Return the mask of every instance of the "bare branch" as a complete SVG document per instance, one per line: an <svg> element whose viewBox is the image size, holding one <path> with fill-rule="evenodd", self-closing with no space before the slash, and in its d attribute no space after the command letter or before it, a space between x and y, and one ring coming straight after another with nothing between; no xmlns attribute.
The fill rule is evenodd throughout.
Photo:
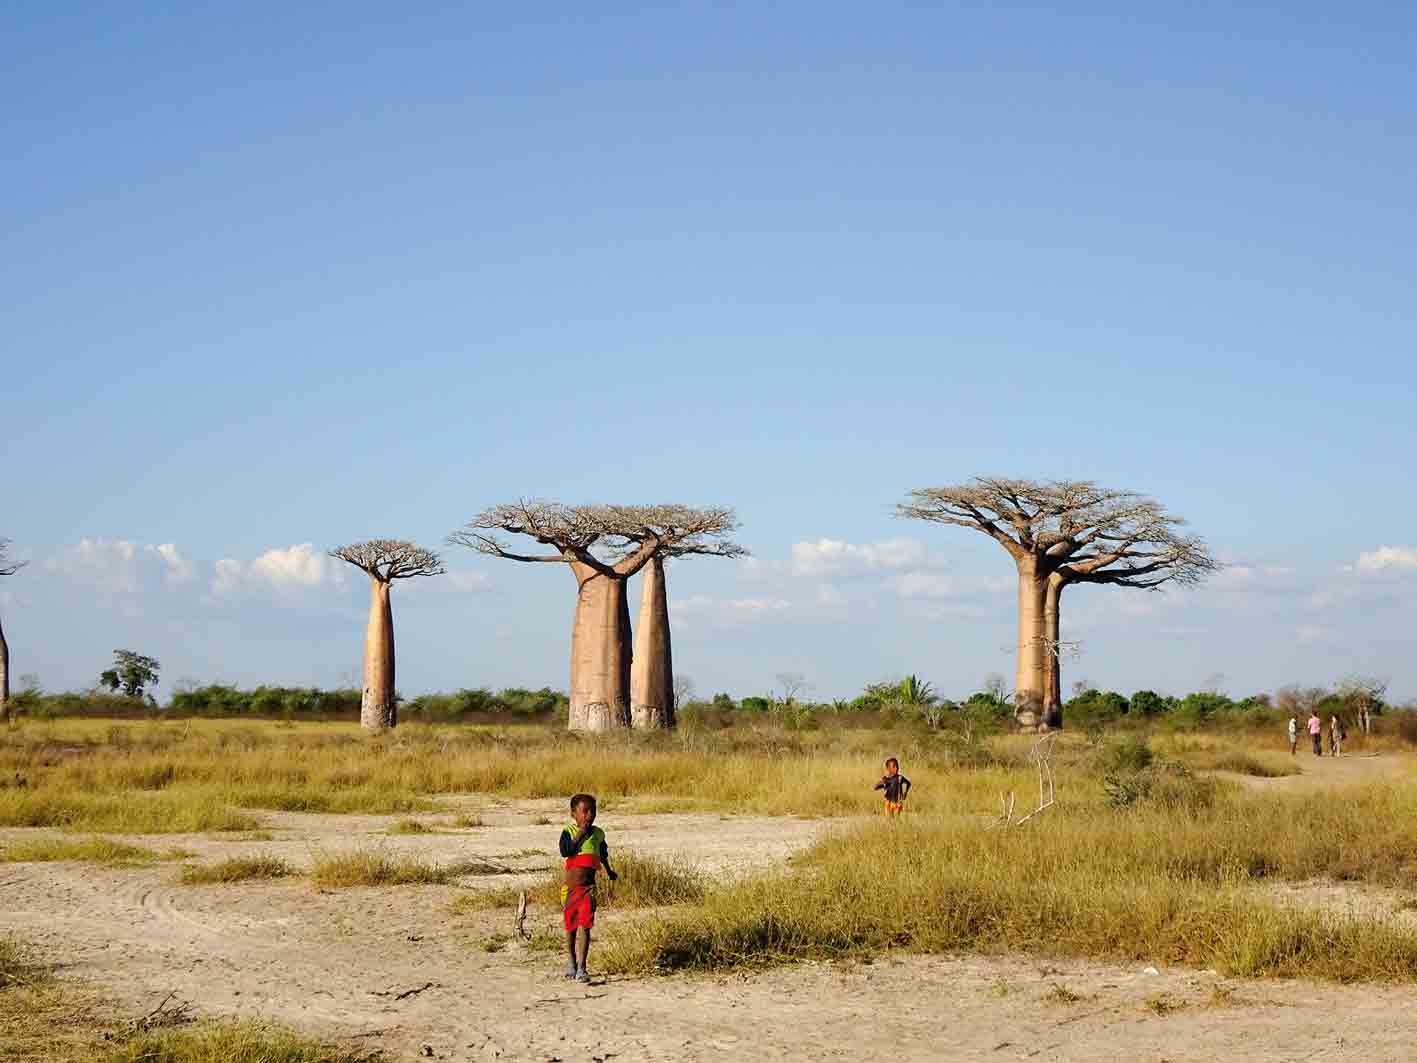
<svg viewBox="0 0 1417 1063"><path fill-rule="evenodd" d="M362 570L378 581L387 583L393 580L443 574L445 570L438 554L402 540L376 539L343 546L329 551L329 556L349 563Z"/></svg>
<svg viewBox="0 0 1417 1063"><path fill-rule="evenodd" d="M28 561L13 560L8 557L8 551L12 541L8 539L0 539L0 577L5 577L13 575L21 569L28 565Z"/></svg>
<svg viewBox="0 0 1417 1063"><path fill-rule="evenodd" d="M654 556L677 557L693 555L740 557L748 552L726 537L739 526L731 509L721 507L594 505L570 506L552 502L524 500L487 509L447 540L488 555L516 561L583 563L604 574L628 579ZM532 555L513 552L495 532L527 536L555 549L556 554Z"/></svg>

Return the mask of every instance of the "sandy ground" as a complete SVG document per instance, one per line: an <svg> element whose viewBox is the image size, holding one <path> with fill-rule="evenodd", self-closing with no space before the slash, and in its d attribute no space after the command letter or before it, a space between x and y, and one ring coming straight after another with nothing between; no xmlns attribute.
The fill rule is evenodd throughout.
<svg viewBox="0 0 1417 1063"><path fill-rule="evenodd" d="M0 928L30 940L130 1016L149 1010L171 991L210 1017L262 1016L329 1039L384 1049L395 1059L584 1061L845 1060L877 1055L903 1060L1215 1061L1393 1061L1417 1058L1417 1022L1410 989L1229 981L1207 972L1000 957L891 958L872 964L799 966L754 976L599 979L588 988L564 981L560 954L530 952L518 944L489 954L482 943L511 929L507 911L453 915L448 907L461 890L533 881L544 871L562 816L552 803L469 802L487 826L435 835L386 836L394 817L267 814L271 841L220 840L208 834L141 838L158 849L178 845L205 862L242 852L274 852L302 865L318 852L376 844L450 861L478 855L518 872L465 880L457 886L323 891L292 881L194 887L178 885L175 865L116 868L70 863L0 865ZM675 853L692 837L696 860L724 875L779 863L834 825L831 821L695 815L605 816L611 845L659 855ZM555 928L559 912L534 912L535 928ZM1324 779L1306 770L1307 786Z"/></svg>

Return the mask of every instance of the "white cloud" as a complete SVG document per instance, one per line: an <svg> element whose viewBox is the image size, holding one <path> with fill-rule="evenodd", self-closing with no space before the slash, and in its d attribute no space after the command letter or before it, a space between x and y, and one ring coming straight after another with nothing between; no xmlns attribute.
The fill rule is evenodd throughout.
<svg viewBox="0 0 1417 1063"><path fill-rule="evenodd" d="M143 576L139 562L139 546L130 540L84 537L77 545L45 563L45 569L73 578L95 582L106 589L118 593L138 593Z"/></svg>
<svg viewBox="0 0 1417 1063"><path fill-rule="evenodd" d="M797 575L828 575L879 569L897 569L923 567L927 562L927 554L923 545L913 540L899 537L872 544L856 544L825 538L812 542L796 542L791 549L791 568Z"/></svg>
<svg viewBox="0 0 1417 1063"><path fill-rule="evenodd" d="M214 575L211 581L210 587L212 594L222 596L234 592L240 585L243 567L240 561L232 559L219 559L214 566Z"/></svg>
<svg viewBox="0 0 1417 1063"><path fill-rule="evenodd" d="M1417 571L1417 546L1380 546L1375 550L1362 553L1356 565L1359 571L1369 573L1387 571Z"/></svg>
<svg viewBox="0 0 1417 1063"><path fill-rule="evenodd" d="M952 597L958 593L957 581L946 573L935 570L924 570L905 573L893 581L894 588L900 597L909 599L916 598L932 599Z"/></svg>
<svg viewBox="0 0 1417 1063"><path fill-rule="evenodd" d="M671 600L670 609L673 618L691 620L700 618L725 625L739 625L758 621L791 609L791 603L784 599L769 597L749 597L733 599L719 599L697 594L681 600Z"/></svg>
<svg viewBox="0 0 1417 1063"><path fill-rule="evenodd" d="M195 567L192 562L182 557L174 543L144 546L144 552L160 559L167 569L167 579L172 582L187 582L195 576Z"/></svg>
<svg viewBox="0 0 1417 1063"><path fill-rule="evenodd" d="M312 543L307 542L284 548L275 548L268 550L250 563L247 574L251 579L266 582L280 589L316 586L324 582L327 568L325 555L315 550Z"/></svg>

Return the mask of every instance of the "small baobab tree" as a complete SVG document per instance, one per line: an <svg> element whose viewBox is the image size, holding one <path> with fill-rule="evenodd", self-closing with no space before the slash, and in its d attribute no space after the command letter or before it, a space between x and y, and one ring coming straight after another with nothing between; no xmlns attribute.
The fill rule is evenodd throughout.
<svg viewBox="0 0 1417 1063"><path fill-rule="evenodd" d="M361 724L364 729L376 731L397 726L397 710L395 692L395 645L391 604L391 586L395 580L439 575L445 571L439 555L409 542L400 540L374 539L337 548L329 552L331 557L347 562L365 572L371 580L371 598L364 652L363 681L361 704Z"/></svg>
<svg viewBox="0 0 1417 1063"><path fill-rule="evenodd" d="M10 701L9 665L9 649L4 634L3 625L0 625L0 712L7 724L13 722L13 707ZM26 565L26 561L11 560L8 555L10 540L0 538L0 577L12 576Z"/></svg>
<svg viewBox="0 0 1417 1063"><path fill-rule="evenodd" d="M542 501L521 501L492 507L449 536L449 542L512 561L567 564L579 589L571 639L571 694L568 723L571 730L600 731L631 726L633 646L625 583L657 558L682 553L710 553L715 542L713 527L693 515L711 513L680 506L567 505ZM664 653L668 651L667 599L663 594L663 570L657 573L659 590L650 589L650 627L662 624ZM511 549L497 533L526 536L548 550L543 553L524 554ZM656 657L665 664L642 679L647 690L664 675L667 701L672 704L672 660ZM656 637L646 655L658 654L661 643ZM735 526L729 513L724 533Z"/></svg>
<svg viewBox="0 0 1417 1063"><path fill-rule="evenodd" d="M984 477L959 485L917 489L896 509L899 516L970 528L990 536L1010 554L1018 572L1018 629L1015 704L1015 719L1025 730L1048 725L1045 704L1059 682L1057 609L1063 587L1074 582L1112 583L1154 589L1172 580L1193 582L1216 566L1199 538L1180 534L1181 520L1165 513L1157 503L1131 492L1103 488L1089 481L1037 481ZM1052 607L1055 619L1049 629L1050 583L1054 588Z"/></svg>

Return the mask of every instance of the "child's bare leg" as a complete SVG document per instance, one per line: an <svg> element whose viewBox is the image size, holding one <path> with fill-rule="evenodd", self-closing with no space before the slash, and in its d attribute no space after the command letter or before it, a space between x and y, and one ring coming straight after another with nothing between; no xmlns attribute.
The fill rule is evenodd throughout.
<svg viewBox="0 0 1417 1063"><path fill-rule="evenodd" d="M580 932L580 937L573 958L580 970L585 970L590 946L591 932L589 928L583 928Z"/></svg>
<svg viewBox="0 0 1417 1063"><path fill-rule="evenodd" d="M573 967L577 964L576 943L576 930L571 930L566 933L567 952L569 965Z"/></svg>

